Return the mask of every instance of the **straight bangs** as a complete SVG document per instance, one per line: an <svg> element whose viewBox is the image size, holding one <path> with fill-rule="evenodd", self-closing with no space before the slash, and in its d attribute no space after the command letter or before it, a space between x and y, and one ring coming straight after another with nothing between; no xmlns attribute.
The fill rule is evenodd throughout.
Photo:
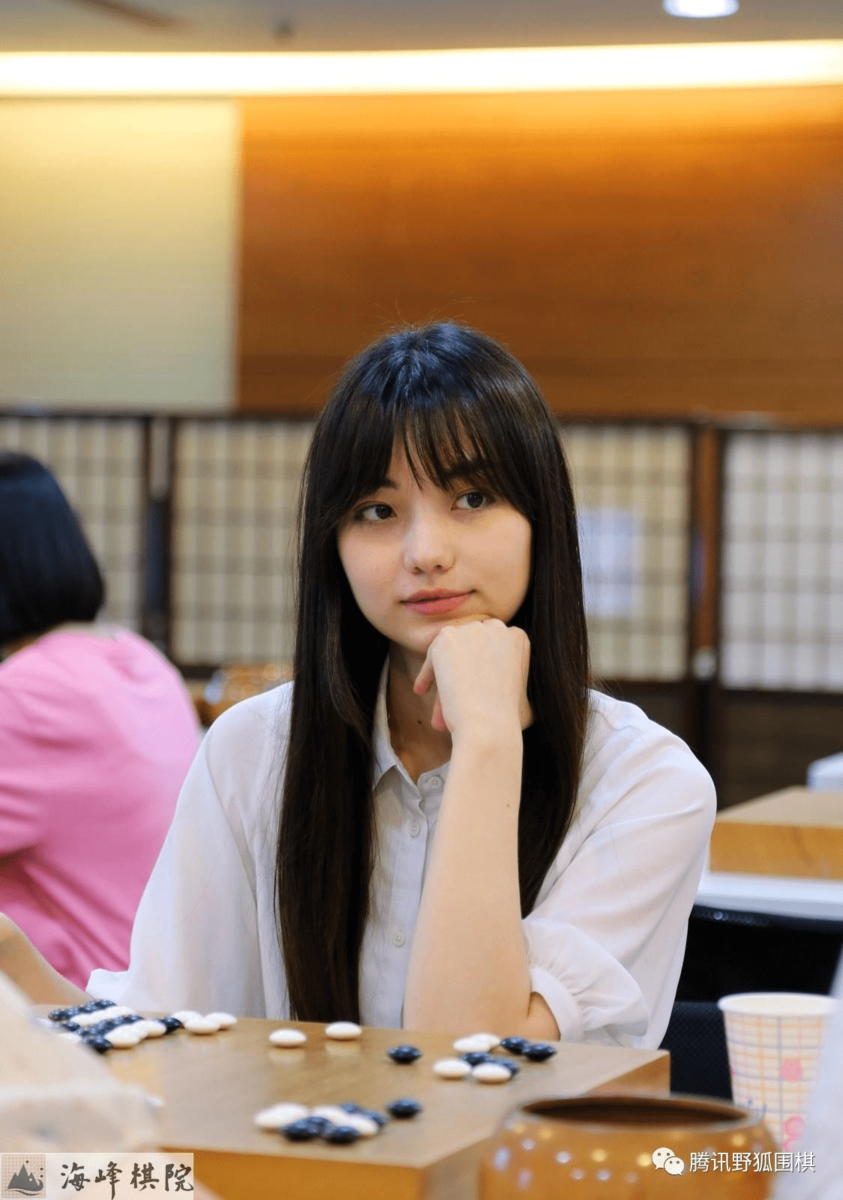
<svg viewBox="0 0 843 1200"><path fill-rule="evenodd" d="M443 491L465 483L477 485L504 499L531 522L535 519L536 493L527 485L534 471L528 442L535 439L534 422L524 419L523 401L493 383L481 390L473 380L456 390L433 386L429 379L415 387L405 387L400 377L374 395L364 390L365 379L345 395L345 403L335 412L321 440L325 450L310 466L319 473L322 517L330 530L334 530L353 506L384 486L395 449L401 447L416 484L427 478ZM540 411L544 406L540 397L536 397Z"/></svg>

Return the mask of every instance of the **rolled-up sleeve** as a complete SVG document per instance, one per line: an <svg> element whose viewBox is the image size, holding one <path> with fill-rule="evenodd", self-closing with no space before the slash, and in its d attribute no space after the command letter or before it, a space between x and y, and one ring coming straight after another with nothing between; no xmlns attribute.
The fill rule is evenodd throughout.
<svg viewBox="0 0 843 1200"><path fill-rule="evenodd" d="M561 1039L654 1048L659 1045L668 1022L683 960L688 920L705 860L716 807L713 785L707 773L682 741L650 721L635 707L597 698L592 713L583 777L573 822L532 913L522 922L534 991L543 997L558 1023Z"/></svg>

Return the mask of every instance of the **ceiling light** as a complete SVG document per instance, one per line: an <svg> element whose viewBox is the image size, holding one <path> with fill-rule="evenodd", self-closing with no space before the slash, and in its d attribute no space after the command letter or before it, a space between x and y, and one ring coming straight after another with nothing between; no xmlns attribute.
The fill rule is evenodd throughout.
<svg viewBox="0 0 843 1200"><path fill-rule="evenodd" d="M176 96L464 94L748 87L781 87L843 84L843 40L830 41L709 43L703 44L456 51L337 53L0 53L0 97L97 96Z"/></svg>
<svg viewBox="0 0 843 1200"><path fill-rule="evenodd" d="M711 18L726 17L734 14L739 8L738 0L663 0L663 9L668 15L686 18Z"/></svg>

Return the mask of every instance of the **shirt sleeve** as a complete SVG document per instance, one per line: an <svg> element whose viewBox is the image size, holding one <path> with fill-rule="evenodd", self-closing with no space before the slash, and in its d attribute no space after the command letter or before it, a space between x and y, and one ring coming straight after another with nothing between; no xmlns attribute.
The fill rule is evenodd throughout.
<svg viewBox="0 0 843 1200"><path fill-rule="evenodd" d="M44 798L39 788L39 747L31 726L25 695L13 694L12 688L0 681L0 858L36 845L41 837L45 819Z"/></svg>
<svg viewBox="0 0 843 1200"><path fill-rule="evenodd" d="M598 707L591 724L592 752L586 762L574 820L533 912L523 922L533 990L542 996L554 1014L562 1039L653 1048L659 1046L668 1022L683 959L688 919L705 862L716 806L713 786L706 771L681 740L645 718L627 727L610 726Z"/></svg>
<svg viewBox="0 0 843 1200"><path fill-rule="evenodd" d="M258 943L254 860L243 825L241 800L256 790L259 766L251 752L248 718L233 709L219 717L204 740L183 785L174 818L138 908L132 932L129 968L125 972L93 971L87 986L90 994L144 1010L170 1012L184 1008L230 1011L239 1016L264 1016L262 1005L261 963Z"/></svg>

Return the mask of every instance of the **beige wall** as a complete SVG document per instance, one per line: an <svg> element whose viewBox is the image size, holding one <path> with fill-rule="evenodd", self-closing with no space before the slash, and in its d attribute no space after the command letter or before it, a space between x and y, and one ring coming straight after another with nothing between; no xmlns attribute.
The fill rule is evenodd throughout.
<svg viewBox="0 0 843 1200"><path fill-rule="evenodd" d="M239 182L239 129L237 105L223 101L25 101L0 103L0 406L22 403L73 407L226 409L233 403Z"/></svg>

